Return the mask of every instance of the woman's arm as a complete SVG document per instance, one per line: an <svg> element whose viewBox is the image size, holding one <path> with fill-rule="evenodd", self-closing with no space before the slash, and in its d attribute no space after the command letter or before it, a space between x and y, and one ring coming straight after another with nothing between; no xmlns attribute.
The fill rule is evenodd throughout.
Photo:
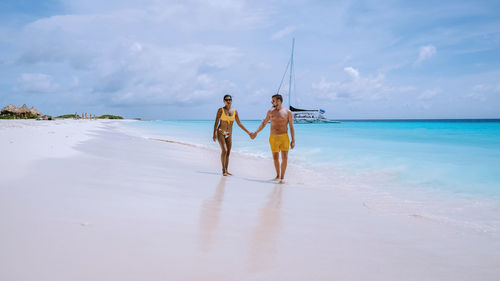
<svg viewBox="0 0 500 281"><path fill-rule="evenodd" d="M241 122L239 118L238 112L235 109L235 118L236 122L240 128L248 134L250 135L250 133L244 126Z"/></svg>
<svg viewBox="0 0 500 281"><path fill-rule="evenodd" d="M219 123L222 112L221 110L223 109L219 108L219 110L217 112L214 125L213 132L213 140L215 143L216 139L216 132L218 124Z"/></svg>

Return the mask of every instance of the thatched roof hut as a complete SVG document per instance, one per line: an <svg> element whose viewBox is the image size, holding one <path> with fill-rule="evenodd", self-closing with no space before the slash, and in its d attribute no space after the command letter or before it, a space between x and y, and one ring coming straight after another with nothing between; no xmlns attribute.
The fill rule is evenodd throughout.
<svg viewBox="0 0 500 281"><path fill-rule="evenodd" d="M15 106L11 104L3 108L0 112L1 115L9 115L14 116L18 118L36 118L44 114L42 114L42 113L33 107L30 110L25 103L23 106Z"/></svg>

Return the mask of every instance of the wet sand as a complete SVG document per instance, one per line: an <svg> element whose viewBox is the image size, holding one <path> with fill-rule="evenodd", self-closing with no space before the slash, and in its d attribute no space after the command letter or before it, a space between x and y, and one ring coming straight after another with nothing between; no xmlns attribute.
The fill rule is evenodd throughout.
<svg viewBox="0 0 500 281"><path fill-rule="evenodd" d="M235 176L221 177L218 151L174 143L142 138L124 129L119 121L52 121L0 122L1 167L3 178L0 184L0 263L0 280L497 280L500 275L500 242L496 236L423 219L418 217L378 211L367 207L363 198L345 186L334 186L330 189L318 188L318 176L291 166L287 174L288 184L276 184L269 181L274 175L273 163L269 160L236 154L231 155L230 170Z"/></svg>

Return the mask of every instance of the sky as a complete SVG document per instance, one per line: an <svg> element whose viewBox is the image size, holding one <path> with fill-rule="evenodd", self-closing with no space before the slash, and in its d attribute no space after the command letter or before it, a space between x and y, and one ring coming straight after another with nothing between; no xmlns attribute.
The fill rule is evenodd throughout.
<svg viewBox="0 0 500 281"><path fill-rule="evenodd" d="M271 96L277 92L291 53L292 38L295 38L294 76L290 103L296 107L325 109L327 118L340 119L500 118L500 1L313 1L291 0L287 1L233 0L206 1L196 0L1 0L0 5L0 108L9 104L33 106L45 114L54 116L73 113L114 114L130 118L183 120L213 119L225 94L230 94L241 119L263 119L270 106ZM288 76L280 91L288 105Z"/></svg>

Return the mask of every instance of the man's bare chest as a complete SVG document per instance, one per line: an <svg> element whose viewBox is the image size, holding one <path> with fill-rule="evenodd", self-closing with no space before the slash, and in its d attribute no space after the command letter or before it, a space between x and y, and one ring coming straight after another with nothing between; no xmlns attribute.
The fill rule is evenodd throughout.
<svg viewBox="0 0 500 281"><path fill-rule="evenodd" d="M286 112L272 112L270 115L272 121L283 121L287 120L287 116Z"/></svg>

